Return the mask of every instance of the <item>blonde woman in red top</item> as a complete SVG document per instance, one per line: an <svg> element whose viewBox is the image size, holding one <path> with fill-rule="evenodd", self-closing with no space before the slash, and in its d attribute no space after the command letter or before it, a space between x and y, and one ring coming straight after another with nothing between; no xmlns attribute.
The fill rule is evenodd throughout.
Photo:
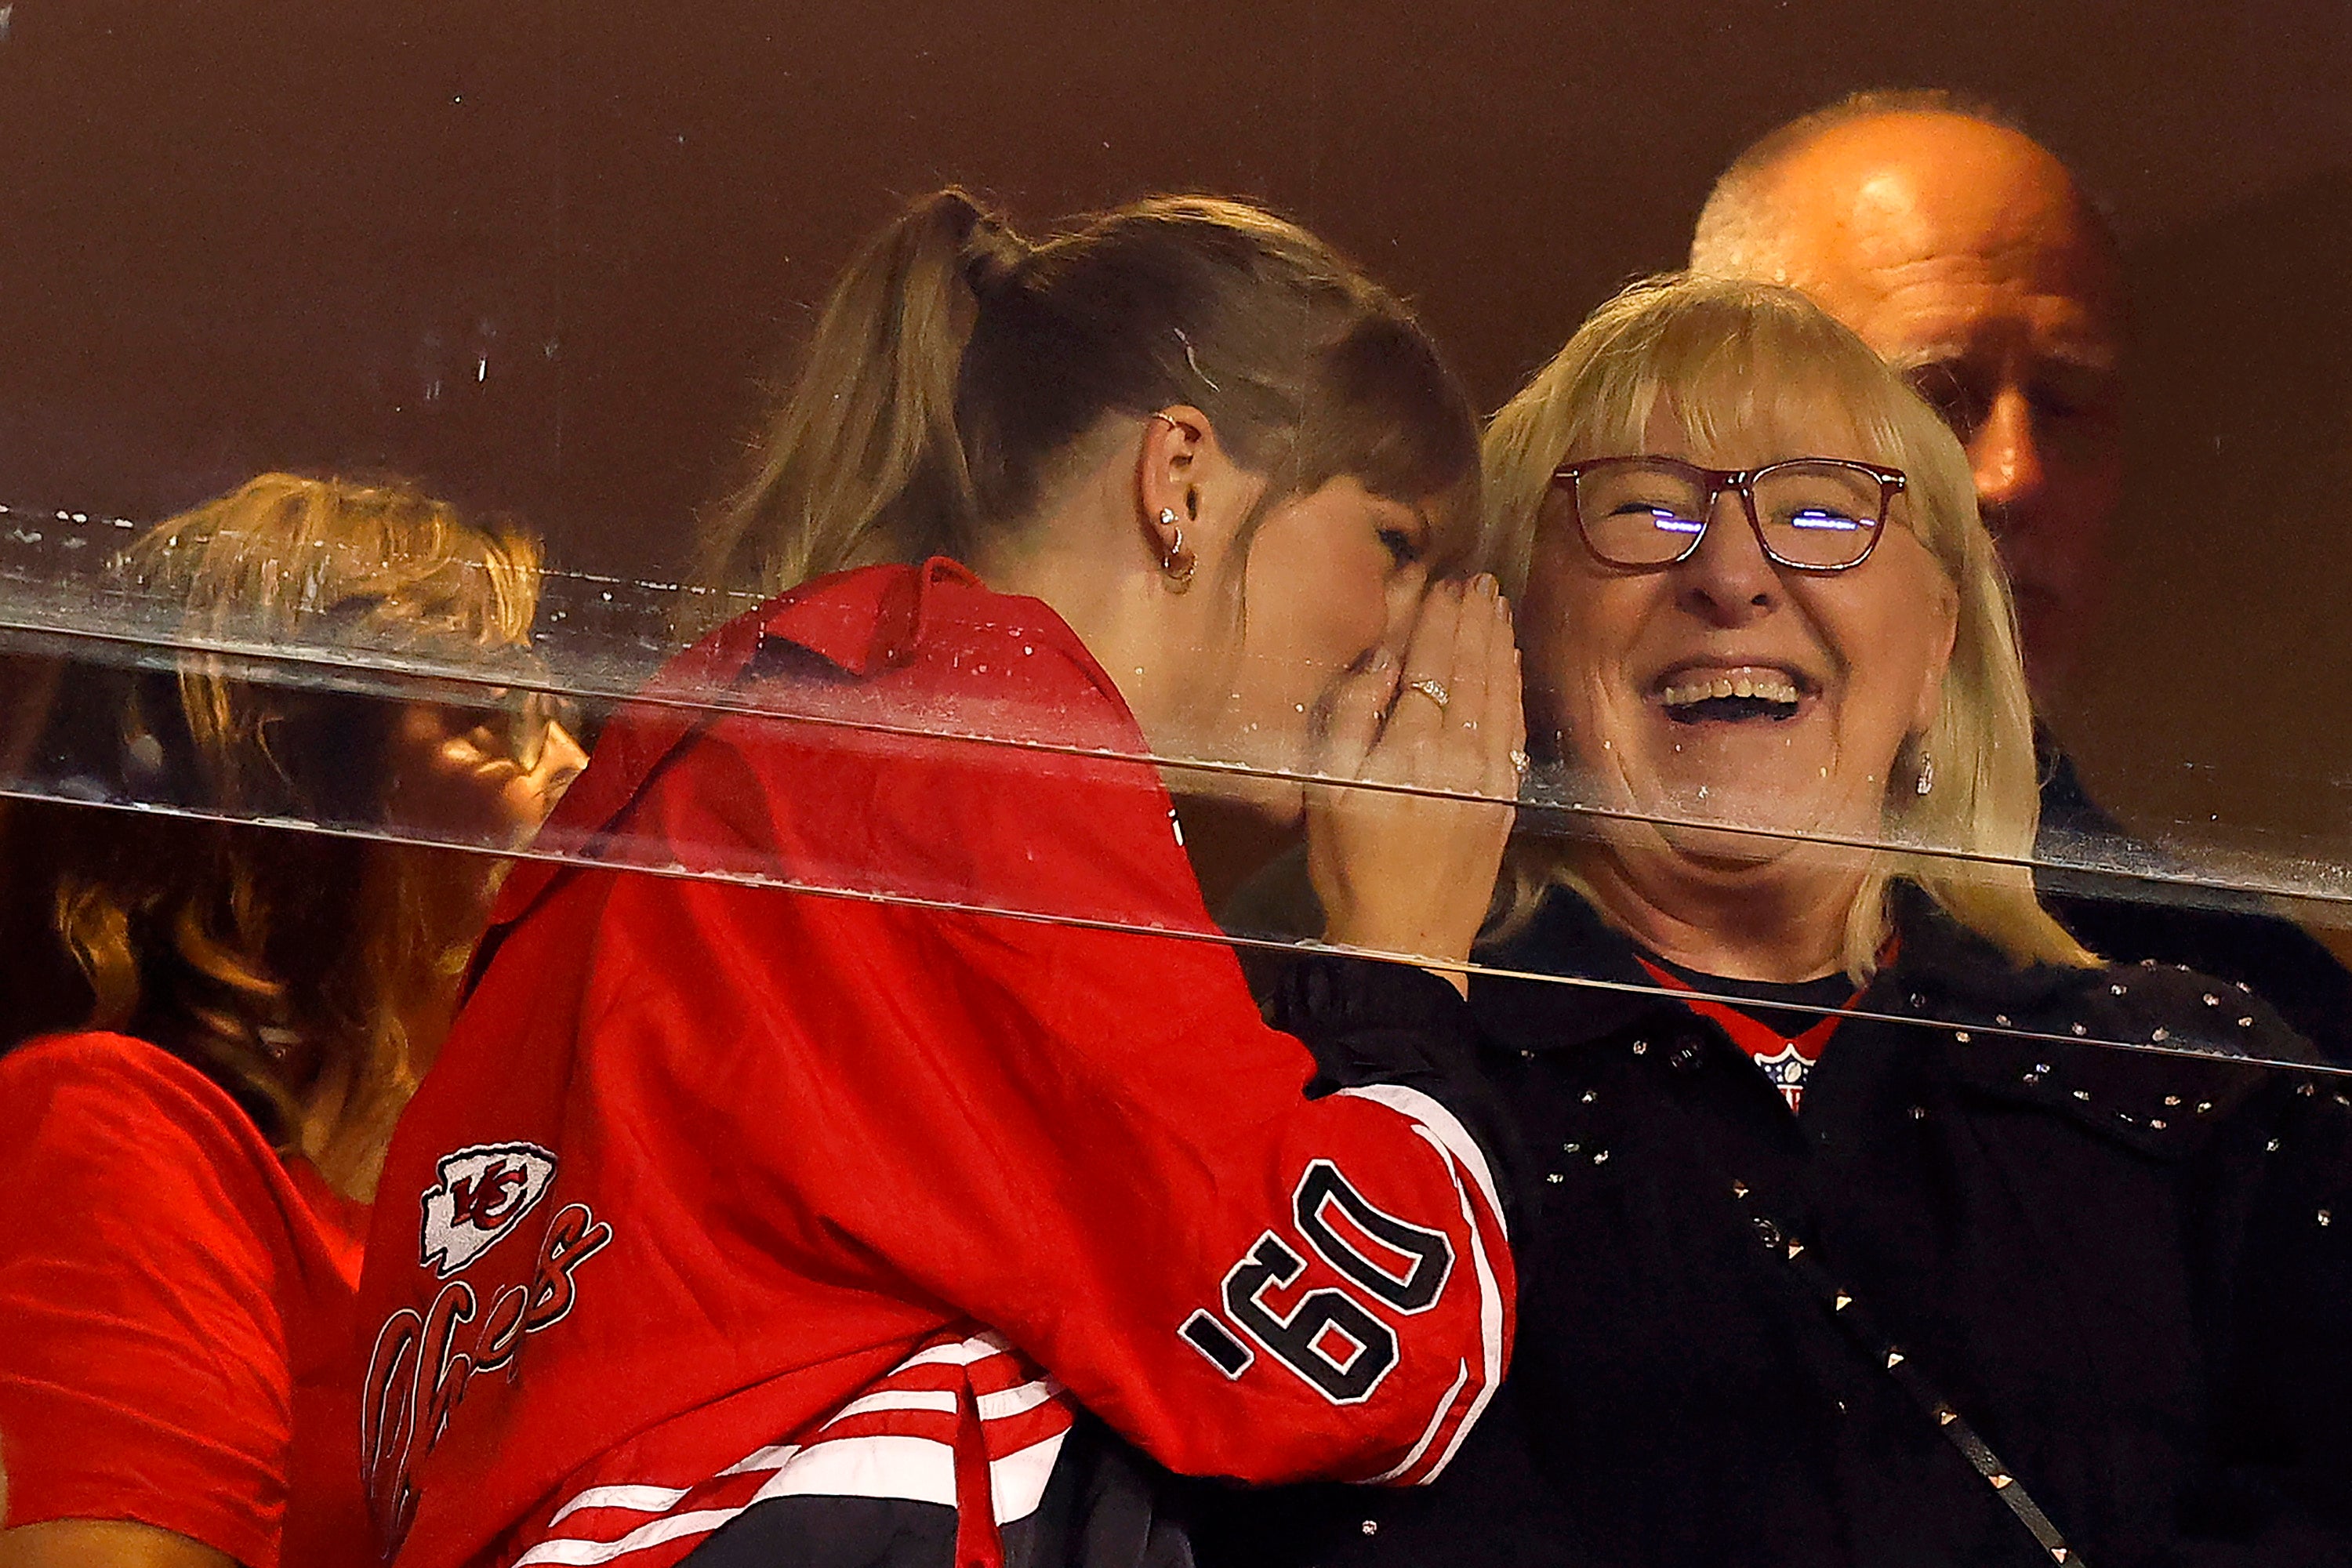
<svg viewBox="0 0 2352 1568"><path fill-rule="evenodd" d="M337 829L393 826L495 848L526 839L582 762L577 745L535 699L466 710L239 679L204 654L184 650L160 673L74 667L26 770L78 787L195 811L192 817L20 802L8 819L6 957L5 1025L14 1044L0 1064L0 1563L16 1568L134 1563L260 1568L332 1558L355 1510L348 1447L326 1440L324 1371L342 1351L366 1214L392 1122L438 1043L501 863L488 856L259 826L224 818L301 816ZM129 592L175 610L181 635L236 644L324 643L462 659L510 657L526 644L539 585L536 549L406 488L268 476L149 531L127 553Z"/></svg>

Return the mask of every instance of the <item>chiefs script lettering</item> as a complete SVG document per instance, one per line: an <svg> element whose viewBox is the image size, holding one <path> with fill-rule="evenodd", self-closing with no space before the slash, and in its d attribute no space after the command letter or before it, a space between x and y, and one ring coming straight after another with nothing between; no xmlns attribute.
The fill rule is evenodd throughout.
<svg viewBox="0 0 2352 1568"><path fill-rule="evenodd" d="M595 1219L586 1205L572 1204L558 1211L547 1226L529 1282L506 1285L492 1293L486 1311L471 1284L462 1279L446 1281L423 1313L405 1308L385 1320L373 1346L361 1409L361 1456L370 1510L385 1556L395 1552L415 1513L415 1468L436 1444L474 1375L510 1366L526 1338L561 1322L577 1298L573 1273L612 1239L612 1226ZM499 1207L522 1202L523 1178L519 1169L512 1184L503 1184L487 1170L460 1195L452 1188L457 1214L482 1214L481 1226L497 1229L507 1217Z"/></svg>

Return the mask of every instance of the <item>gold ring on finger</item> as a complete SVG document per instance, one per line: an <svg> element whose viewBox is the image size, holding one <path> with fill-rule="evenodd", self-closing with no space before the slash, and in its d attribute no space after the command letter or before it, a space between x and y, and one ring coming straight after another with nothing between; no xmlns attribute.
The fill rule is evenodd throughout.
<svg viewBox="0 0 2352 1568"><path fill-rule="evenodd" d="M1450 697L1446 688L1442 682L1433 679L1424 678L1408 681L1406 689L1423 695L1436 705L1442 714L1449 706Z"/></svg>

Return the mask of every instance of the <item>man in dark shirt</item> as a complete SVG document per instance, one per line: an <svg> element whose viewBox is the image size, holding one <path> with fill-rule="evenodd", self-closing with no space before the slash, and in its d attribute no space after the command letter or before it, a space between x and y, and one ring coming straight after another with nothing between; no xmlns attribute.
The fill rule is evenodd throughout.
<svg viewBox="0 0 2352 1568"><path fill-rule="evenodd" d="M2121 380L2126 335L2121 259L2112 232L2062 162L1993 110L1944 92L1860 93L1780 127L1740 154L1716 183L1696 225L1690 262L1695 270L1786 283L1805 290L1893 363L1947 418L1968 449L1984 516L2013 583L2031 683L2039 707L2064 687L2099 616L2111 526L2122 490ZM2252 985L2334 1059L2352 1061L2352 978L2315 940L2251 897L2168 883L2183 868L2130 837L2084 791L2070 762L2045 729L2038 737L2043 773L2040 885L2047 904L2079 939L2108 958L2176 963Z"/></svg>

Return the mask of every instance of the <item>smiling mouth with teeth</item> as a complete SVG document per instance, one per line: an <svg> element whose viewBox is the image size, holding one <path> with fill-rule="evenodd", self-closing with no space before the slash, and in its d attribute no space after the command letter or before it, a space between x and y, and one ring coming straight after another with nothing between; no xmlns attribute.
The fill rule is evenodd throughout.
<svg viewBox="0 0 2352 1568"><path fill-rule="evenodd" d="M1656 699L1670 720L1679 724L1760 721L1784 721L1796 716L1802 693L1796 682L1781 670L1768 668L1742 668L1709 674L1693 671L1675 678L1658 690Z"/></svg>

